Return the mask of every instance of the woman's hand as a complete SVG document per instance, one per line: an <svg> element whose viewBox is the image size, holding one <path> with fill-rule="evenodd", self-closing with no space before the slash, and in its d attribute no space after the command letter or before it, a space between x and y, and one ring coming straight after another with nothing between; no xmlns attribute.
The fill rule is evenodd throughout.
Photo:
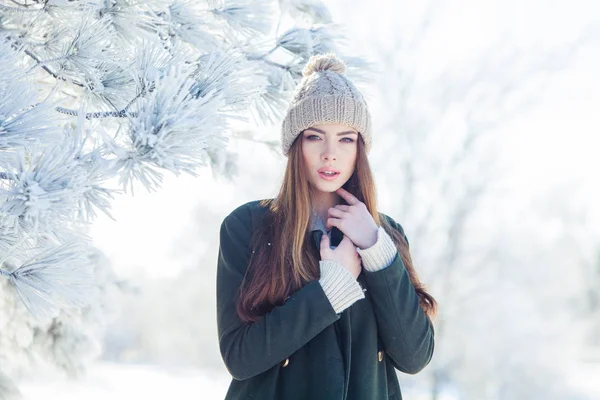
<svg viewBox="0 0 600 400"><path fill-rule="evenodd" d="M332 250L330 247L330 242L329 237L324 233L321 238L320 249L321 260L330 260L335 262L349 271L355 279L358 277L362 269L360 256L356 250L355 246L345 234L343 238L336 248Z"/></svg>
<svg viewBox="0 0 600 400"><path fill-rule="evenodd" d="M349 205L338 205L329 209L326 224L327 230L334 226L341 231L357 246L361 249L366 249L376 244L378 227L368 210L365 204L361 202L354 196L343 188L341 188L336 191Z"/></svg>

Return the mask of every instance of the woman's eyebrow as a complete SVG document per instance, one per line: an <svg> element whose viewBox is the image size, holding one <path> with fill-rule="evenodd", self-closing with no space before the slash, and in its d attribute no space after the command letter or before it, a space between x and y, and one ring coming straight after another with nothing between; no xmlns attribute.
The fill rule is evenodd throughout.
<svg viewBox="0 0 600 400"><path fill-rule="evenodd" d="M343 131L345 132L341 132L337 133L337 136L339 136L351 134L358 134L357 132L353 131ZM317 128L314 128L310 127L312 128L307 128L304 130L312 130L322 134L326 134L326 132Z"/></svg>

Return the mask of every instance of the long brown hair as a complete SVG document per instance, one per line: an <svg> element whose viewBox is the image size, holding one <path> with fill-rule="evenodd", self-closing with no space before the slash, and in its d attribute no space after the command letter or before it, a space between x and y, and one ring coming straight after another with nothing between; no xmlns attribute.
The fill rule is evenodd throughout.
<svg viewBox="0 0 600 400"><path fill-rule="evenodd" d="M237 303L237 312L240 318L247 323L256 322L260 316L268 312L276 306L283 304L286 298L310 281L319 278L318 252L311 248L308 227L311 215L310 189L302 153L302 133L291 146L283 180L278 196L273 199L264 200L261 205L267 208L260 227L253 235L251 246L252 251L246 274L242 283ZM375 185L362 138L359 134L355 171L343 187L364 203L378 226L382 226L394 241L408 273L410 280L419 296L421 306L429 318L433 317L437 310L437 304L434 298L426 291L413 266L408 246L403 235L378 214Z"/></svg>

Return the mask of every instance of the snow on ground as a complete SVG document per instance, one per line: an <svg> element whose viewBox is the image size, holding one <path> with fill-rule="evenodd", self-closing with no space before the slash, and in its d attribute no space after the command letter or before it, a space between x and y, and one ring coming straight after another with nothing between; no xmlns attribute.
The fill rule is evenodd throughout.
<svg viewBox="0 0 600 400"><path fill-rule="evenodd" d="M205 371L188 369L178 369L147 365L132 365L103 362L90 365L86 376L77 380L59 379L42 379L34 381L22 381L19 386L25 400L98 400L102 399L119 400L169 398L181 400L194 399L212 400L224 399L230 380L229 375L209 374Z"/></svg>

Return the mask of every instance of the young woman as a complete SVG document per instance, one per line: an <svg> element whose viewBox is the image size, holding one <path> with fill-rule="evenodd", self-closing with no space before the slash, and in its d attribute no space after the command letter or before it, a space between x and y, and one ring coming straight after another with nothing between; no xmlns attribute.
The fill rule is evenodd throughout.
<svg viewBox="0 0 600 400"><path fill-rule="evenodd" d="M373 400L402 398L395 369L414 375L429 363L434 350L434 330L430 319L436 312L436 301L423 288L412 265L407 239L401 226L388 216L377 211L375 188L367 157L371 144L371 124L369 111L362 95L346 77L344 63L332 54L313 56L303 70L303 78L295 92L282 126L282 149L288 160L281 189L276 198L249 202L232 211L222 222L217 271L217 318L220 350L227 369L233 378L225 399L289 400Z"/></svg>

